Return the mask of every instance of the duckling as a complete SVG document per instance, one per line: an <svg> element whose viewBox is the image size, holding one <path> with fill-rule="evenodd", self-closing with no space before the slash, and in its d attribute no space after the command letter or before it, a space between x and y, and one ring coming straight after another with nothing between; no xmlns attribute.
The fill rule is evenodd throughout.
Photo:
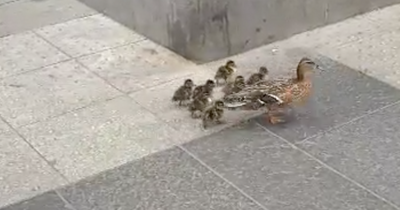
<svg viewBox="0 0 400 210"><path fill-rule="evenodd" d="M261 81L255 84L246 86L245 88L237 93L234 93L224 97L225 106L233 108L245 108L256 101L263 105L258 107L264 107L268 108L267 117L270 123L274 124L284 122L284 120L276 115L283 108L289 105L302 105L311 95L313 81L312 80L312 74L317 69L321 70L317 64L308 58L302 58L299 63L296 70L296 78L279 78L272 80Z"/></svg>
<svg viewBox="0 0 400 210"><path fill-rule="evenodd" d="M235 79L233 83L228 83L222 90L222 92L226 95L233 93L239 92L241 90L245 87L245 80L243 76L239 75L235 78Z"/></svg>
<svg viewBox="0 0 400 210"><path fill-rule="evenodd" d="M182 106L184 102L186 102L185 103L191 99L193 87L194 87L194 83L193 80L189 79L187 79L183 82L185 83L177 89L174 94L172 98L172 101L177 102L175 101L179 101L178 105L181 106Z"/></svg>
<svg viewBox="0 0 400 210"><path fill-rule="evenodd" d="M209 127L211 123L220 124L224 123L225 122L220 119L223 117L224 111L224 103L222 100L218 100L214 102L212 106L208 107L204 112L202 116L202 125L204 129L207 129Z"/></svg>
<svg viewBox="0 0 400 210"><path fill-rule="evenodd" d="M216 85L214 81L209 79L210 80L207 80L205 84L198 86L193 90L192 98L195 99L203 93L207 92L211 97L213 92L213 91Z"/></svg>
<svg viewBox="0 0 400 210"><path fill-rule="evenodd" d="M207 107L211 105L212 101L209 92L204 92L197 97L190 103L189 108L188 108L191 114L191 116L193 119L198 118L202 115L197 114L200 112L201 114Z"/></svg>
<svg viewBox="0 0 400 210"><path fill-rule="evenodd" d="M264 66L262 66L260 67L258 72L251 75L246 82L247 85L252 85L258 82L263 80L267 77L269 72L267 68Z"/></svg>
<svg viewBox="0 0 400 210"><path fill-rule="evenodd" d="M236 65L234 61L230 60L228 60L224 66L220 66L217 71L214 78L216 82L216 85L218 86L220 85L220 81L222 78L225 82L226 83L230 80L232 80L232 78L236 70Z"/></svg>

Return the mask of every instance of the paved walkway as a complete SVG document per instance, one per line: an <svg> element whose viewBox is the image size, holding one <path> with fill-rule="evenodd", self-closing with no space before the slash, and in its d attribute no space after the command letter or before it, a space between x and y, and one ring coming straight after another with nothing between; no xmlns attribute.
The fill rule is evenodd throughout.
<svg viewBox="0 0 400 210"><path fill-rule="evenodd" d="M198 83L205 81L224 60L197 66L73 0L58 1L0 0L0 119L0 209L5 210L27 209L31 210L142 209L250 210L254 209L311 210L367 209L400 210L400 150L398 126L400 122L400 62L400 4L336 24L298 35L291 38L232 57L241 66L240 71L246 74L261 65L267 65L274 75L289 73L300 57L307 55L316 59L325 70L316 75L316 94L313 101L304 109L295 111L289 124L271 127L259 116L245 123L231 127L235 123L258 113L228 113L226 117L229 124L206 131L200 129L199 122L191 119L187 113L170 104L171 93L186 78L191 77Z"/></svg>

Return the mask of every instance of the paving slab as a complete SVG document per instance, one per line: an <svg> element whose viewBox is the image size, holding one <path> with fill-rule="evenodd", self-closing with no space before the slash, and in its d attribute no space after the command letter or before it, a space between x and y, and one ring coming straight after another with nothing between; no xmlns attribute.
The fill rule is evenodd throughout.
<svg viewBox="0 0 400 210"><path fill-rule="evenodd" d="M166 149L174 145L172 139L177 138L175 131L133 101L129 98L124 96L84 108L50 120L22 127L18 130L26 139L70 181L73 182L142 157L151 153Z"/></svg>
<svg viewBox="0 0 400 210"><path fill-rule="evenodd" d="M59 48L72 57L76 57L93 53L101 50L105 50L109 48L126 45L127 44L146 39L138 34L100 14L87 17L76 19L62 23L48 26L34 30L38 34Z"/></svg>
<svg viewBox="0 0 400 210"><path fill-rule="evenodd" d="M359 39L350 43L335 48L335 50L323 48L319 49L319 52L343 63L349 66L376 78L397 88L400 88L400 71L398 70L400 66L399 57L400 59L400 38L398 34L400 33L400 23L395 27L393 27L393 31L375 36L359 36Z"/></svg>
<svg viewBox="0 0 400 210"><path fill-rule="evenodd" d="M397 104L353 122L344 125L329 132L320 135L314 138L298 143L298 146L335 169L394 203L400 207L400 184L399 179L400 173L398 169L400 165L400 145L398 141L399 132L398 129L400 109L400 105Z"/></svg>
<svg viewBox="0 0 400 210"><path fill-rule="evenodd" d="M259 210L263 209L257 205L223 180L208 170L187 154L177 148L173 148L151 156L145 157L144 159L124 165L114 170L106 172L96 177L90 178L81 182L76 185L59 190L63 197L77 209L82 210L98 209L99 210L118 209L123 210L138 209L164 209L185 210L189 209L204 210L240 210L244 209L255 210Z"/></svg>
<svg viewBox="0 0 400 210"><path fill-rule="evenodd" d="M121 94L102 80L89 72L84 68L74 61L67 61L65 62L56 64L36 71L32 71L28 73L6 78L1 80L0 93L0 102L2 105L0 108L0 113L12 126L17 127L46 119L75 109L80 108L97 101L102 101Z"/></svg>
<svg viewBox="0 0 400 210"><path fill-rule="evenodd" d="M140 90L147 87L151 87L189 74L193 74L193 71L190 71L191 67L194 67L194 64L174 53L149 40L146 40L124 46L115 48L86 56L78 58L78 61L87 67L101 77L120 90L126 93Z"/></svg>
<svg viewBox="0 0 400 210"><path fill-rule="evenodd" d="M16 1L2 0L0 3L0 37L34 29L40 27L53 24L64 22L69 20L86 16L95 14L98 12L75 0L20 0Z"/></svg>
<svg viewBox="0 0 400 210"><path fill-rule="evenodd" d="M233 184L240 188L245 193L252 197L268 209L294 210L303 209L315 210L328 209L396 209L358 186L352 182L333 172L305 154L261 128L253 121L198 140L183 145L187 150Z"/></svg>
<svg viewBox="0 0 400 210"><path fill-rule="evenodd" d="M0 207L40 194L48 190L62 185L67 182L54 170L21 138L2 121L0 121L0 183Z"/></svg>
<svg viewBox="0 0 400 210"><path fill-rule="evenodd" d="M0 210L71 210L72 208L67 204L53 191L52 191L40 195L31 199L26 200L3 208Z"/></svg>
<svg viewBox="0 0 400 210"><path fill-rule="evenodd" d="M35 34L31 32L26 32L11 36L0 38L0 77L10 76L26 72L27 71L37 69L41 67L63 61L70 58L46 42Z"/></svg>

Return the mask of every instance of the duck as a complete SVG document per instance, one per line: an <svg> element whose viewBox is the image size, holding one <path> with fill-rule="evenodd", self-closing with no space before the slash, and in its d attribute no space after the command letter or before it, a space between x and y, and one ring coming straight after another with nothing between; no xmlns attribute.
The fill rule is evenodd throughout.
<svg viewBox="0 0 400 210"><path fill-rule="evenodd" d="M227 84L223 87L221 91L226 95L236 92L238 92L244 88L246 84L245 83L245 79L242 75L238 75L233 82Z"/></svg>
<svg viewBox="0 0 400 210"><path fill-rule="evenodd" d="M252 85L260 81L264 80L268 78L268 73L269 73L268 69L264 66L261 66L258 71L258 72L251 75L246 82L247 85Z"/></svg>
<svg viewBox="0 0 400 210"><path fill-rule="evenodd" d="M226 84L230 82L233 78L233 76L236 71L236 63L232 60L228 60L225 65L219 67L214 77L217 86L219 86L221 85L220 80L223 80L225 83Z"/></svg>
<svg viewBox="0 0 400 210"><path fill-rule="evenodd" d="M252 85L248 85L243 89L237 93L233 93L224 97L224 104L226 108L233 110L257 110L265 107L267 110L266 116L268 121L272 124L284 122L282 117L278 116L285 107L295 105L303 105L311 95L313 82L312 75L318 69L322 69L314 61L306 57L302 57L297 66L296 73L296 77L290 78L278 78L260 81Z"/></svg>

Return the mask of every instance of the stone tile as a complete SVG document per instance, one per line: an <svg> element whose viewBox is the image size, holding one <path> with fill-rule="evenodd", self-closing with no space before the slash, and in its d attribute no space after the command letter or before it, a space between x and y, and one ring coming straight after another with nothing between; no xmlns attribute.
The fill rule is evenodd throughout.
<svg viewBox="0 0 400 210"><path fill-rule="evenodd" d="M91 16L73 20L67 22L41 28L34 31L36 32L71 56L75 57L92 53L118 46L120 46L144 39L143 37L130 30L106 17L100 14Z"/></svg>
<svg viewBox="0 0 400 210"><path fill-rule="evenodd" d="M71 210L71 208L64 203L54 191L51 191L40 195L31 199L25 200L3 208L0 209L2 210Z"/></svg>
<svg viewBox="0 0 400 210"><path fill-rule="evenodd" d="M246 193L254 198L268 209L293 210L306 209L310 210L331 209L395 209L372 195L324 167L303 153L280 140L275 138L253 123L249 123L235 127L213 135L182 145L188 150Z"/></svg>
<svg viewBox="0 0 400 210"><path fill-rule="evenodd" d="M171 139L178 138L175 134L173 130L142 108L129 98L124 96L109 101L84 108L72 113L67 114L47 121L26 126L18 129L34 147L49 160L54 161L54 166L71 181L75 181L83 178L120 165L144 156L167 148L173 146Z"/></svg>
<svg viewBox="0 0 400 210"><path fill-rule="evenodd" d="M361 39L370 40L374 37L376 38L383 34L390 32L399 27L400 14L399 13L400 5L395 5L383 9L377 10L361 15L353 17L337 23L318 28L293 36L288 39L283 41L288 47L299 46L314 48L315 50L324 49L335 51L336 47L346 44L350 44ZM333 2L336 4L341 3L340 2Z"/></svg>
<svg viewBox="0 0 400 210"><path fill-rule="evenodd" d="M178 107L176 103L171 102L172 95L177 88L183 84L183 82L186 78L190 78L194 80L195 84L204 84L206 80L213 77L213 72L204 68L199 70L195 73L186 77L179 79L138 92L130 94L131 97L141 105L147 109L150 110L161 119L168 123L172 127L181 133L186 138L174 139L179 143L183 143L182 141L186 142L196 138L216 132L242 120L253 117L259 114L259 112L234 112L226 110L224 118L227 124L211 127L205 131L202 127L200 119L192 119L189 112L186 107ZM221 88L216 88L214 95L214 99L222 98Z"/></svg>
<svg viewBox="0 0 400 210"><path fill-rule="evenodd" d="M341 62L353 68L355 68L371 76L400 89L400 71L398 70L400 66L399 58L400 50L400 37L397 35L400 30L400 23L398 28L392 32L382 34L378 36L361 38L349 44L344 45L339 48L333 48L329 49L325 48L319 48L318 51L323 54ZM364 37L360 35L359 37Z"/></svg>
<svg viewBox="0 0 400 210"><path fill-rule="evenodd" d="M287 123L279 125L271 125L261 116L257 118L257 121L275 133L291 141L298 141L329 129L339 124L344 123L362 115L400 100L400 91L388 85L323 56L320 56L315 59L325 70L316 73L314 81L314 95L306 106L295 108L287 117Z"/></svg>
<svg viewBox="0 0 400 210"><path fill-rule="evenodd" d="M0 39L0 77L4 77L39 68L43 66L59 62L68 59L68 57L41 39L31 32L24 33L10 36L6 37Z"/></svg>
<svg viewBox="0 0 400 210"><path fill-rule="evenodd" d="M30 30L52 24L64 22L72 19L94 14L97 12L76 0L65 0L61 1L57 0L20 0L11 2L0 7L0 37L25 31Z"/></svg>
<svg viewBox="0 0 400 210"><path fill-rule="evenodd" d="M4 79L0 83L0 104L2 104L0 111L1 115L9 122L16 127L43 120L56 115L62 114L71 110L76 109L97 101L105 100L109 98L114 97L120 93L104 82L104 81L88 72L82 67L74 61L65 62L50 66L43 69L25 74Z"/></svg>
<svg viewBox="0 0 400 210"><path fill-rule="evenodd" d="M195 73L192 71L188 71L194 64L186 60L174 53L148 40L140 42L90 55L79 58L79 61L93 71L124 92L136 91L144 88L153 86L185 75Z"/></svg>
<svg viewBox="0 0 400 210"><path fill-rule="evenodd" d="M65 184L65 180L46 163L33 149L2 122L0 122L0 169L0 207L34 196L43 192L59 186Z"/></svg>
<svg viewBox="0 0 400 210"><path fill-rule="evenodd" d="M92 178L87 179L75 185L61 190L62 195L74 206L80 210L86 210L95 209L100 210L117 209L121 210L140 209L164 209L185 210L189 209L204 210L262 210L252 202L189 156L177 148L174 148L125 165Z"/></svg>
<svg viewBox="0 0 400 210"><path fill-rule="evenodd" d="M339 171L349 177L396 204L400 206L400 184L399 179L400 173L398 169L400 165L400 145L398 141L399 132L397 128L400 121L398 117L400 113L400 105L388 108L341 127L308 140L299 143L298 146Z"/></svg>

